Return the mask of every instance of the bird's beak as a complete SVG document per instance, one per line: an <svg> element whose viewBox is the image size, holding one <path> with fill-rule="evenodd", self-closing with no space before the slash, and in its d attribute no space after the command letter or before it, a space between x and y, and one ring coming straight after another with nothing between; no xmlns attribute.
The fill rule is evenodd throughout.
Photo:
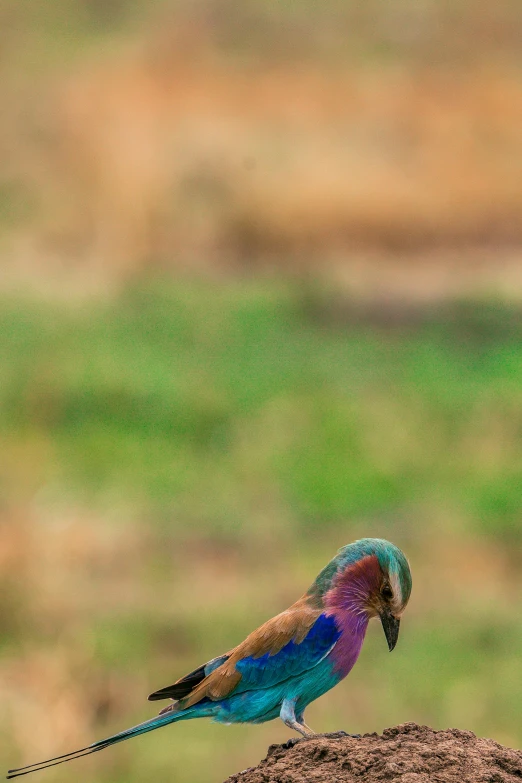
<svg viewBox="0 0 522 783"><path fill-rule="evenodd" d="M385 609L380 613L380 617L384 632L388 643L389 651L392 651L396 645L398 639L400 623L400 619L393 616L393 615L389 609Z"/></svg>

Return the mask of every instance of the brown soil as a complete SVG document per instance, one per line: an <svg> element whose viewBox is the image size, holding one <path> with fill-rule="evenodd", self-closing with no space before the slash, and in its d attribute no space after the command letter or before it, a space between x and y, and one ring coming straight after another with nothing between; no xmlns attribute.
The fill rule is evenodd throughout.
<svg viewBox="0 0 522 783"><path fill-rule="evenodd" d="M258 766L232 776L225 783L339 783L389 781L404 783L519 783L522 779L522 752L504 747L493 740L478 738L472 732L453 729L438 731L411 722L384 730L382 737L375 733L356 738L338 734L318 736L312 739L271 746L266 757Z"/></svg>

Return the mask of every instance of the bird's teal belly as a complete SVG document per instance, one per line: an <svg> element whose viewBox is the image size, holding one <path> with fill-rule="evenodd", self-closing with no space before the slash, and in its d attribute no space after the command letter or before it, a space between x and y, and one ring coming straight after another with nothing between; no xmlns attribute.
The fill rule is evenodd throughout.
<svg viewBox="0 0 522 783"><path fill-rule="evenodd" d="M306 706L336 685L340 679L339 675L334 673L332 662L326 658L311 670L298 677L292 678L271 687L234 694L227 699L219 702L207 702L197 706L192 715L196 712L201 717L212 717L215 721L225 723L261 723L279 717L283 700L288 699L296 699L296 714L300 715L304 710Z"/></svg>

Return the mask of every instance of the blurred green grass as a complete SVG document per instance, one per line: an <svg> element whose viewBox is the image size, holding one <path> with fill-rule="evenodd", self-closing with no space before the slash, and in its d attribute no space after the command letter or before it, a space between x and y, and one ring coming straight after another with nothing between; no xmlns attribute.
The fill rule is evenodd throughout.
<svg viewBox="0 0 522 783"><path fill-rule="evenodd" d="M518 672L522 634L520 574L522 455L522 328L518 306L486 301L450 303L403 318L384 317L385 307L367 311L318 284L265 280L146 282L126 288L112 298L69 302L3 294L0 310L0 463L3 549L18 552L2 571L0 687L6 704L2 733L9 745L12 764L68 749L72 743L105 735L149 715L144 695L233 645L254 626L296 599L338 547L357 537L384 535L404 548L412 561L414 591L396 653L388 658L381 632L372 625L360 662L348 681L311 708L309 722L318 729L376 730L406 720L471 729L512 745L522 741L522 687ZM282 726L225 728L195 723L117 749L88 768L101 780L130 780L165 772L178 781L217 780L259 759L269 742L287 735ZM69 692L78 732L69 736L24 735L17 711L26 698L48 710ZM62 664L56 686L40 684L53 681L54 660ZM48 725L61 726L58 712Z"/></svg>
<svg viewBox="0 0 522 783"><path fill-rule="evenodd" d="M220 286L188 283L129 288L116 301L74 306L4 300L0 317L2 377L0 383L0 428L11 443L44 443L49 457L40 463L41 483L50 495L68 493L103 506L119 497L139 508L157 507L170 520L174 512L229 531L248 527L248 511L261 491L297 518L300 531L337 524L341 518L436 504L442 499L475 530L506 537L519 532L522 418L520 407L522 372L522 322L516 308L486 302L454 304L428 314L413 327L351 319L348 302L345 322L330 322L328 296L318 292L315 303L308 287L266 283L237 283ZM5 476L7 493L18 486Z"/></svg>

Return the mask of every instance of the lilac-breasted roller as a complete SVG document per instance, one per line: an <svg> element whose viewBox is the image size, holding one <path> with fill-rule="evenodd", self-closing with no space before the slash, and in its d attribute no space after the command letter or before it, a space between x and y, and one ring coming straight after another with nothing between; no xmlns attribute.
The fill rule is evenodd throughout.
<svg viewBox="0 0 522 783"><path fill-rule="evenodd" d="M152 719L71 753L8 772L8 779L102 750L114 744L181 720L206 717L222 723L261 723L280 717L286 725L306 737L314 733L304 722L304 711L309 704L341 681L351 670L358 658L369 621L373 617L380 617L390 651L394 649L398 638L400 618L409 600L412 582L408 563L402 551L386 540L369 538L357 541L342 548L318 576L306 593L291 606L252 632L242 643L191 672L174 683L151 694L149 700L172 699L171 703Z"/></svg>

